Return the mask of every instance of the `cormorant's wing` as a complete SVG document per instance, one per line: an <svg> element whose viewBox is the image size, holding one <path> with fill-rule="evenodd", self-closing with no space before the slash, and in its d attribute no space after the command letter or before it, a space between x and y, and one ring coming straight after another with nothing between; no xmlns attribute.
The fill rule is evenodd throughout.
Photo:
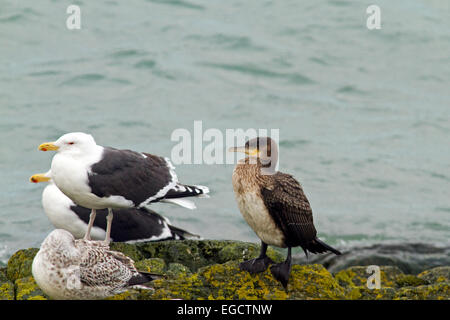
<svg viewBox="0 0 450 320"><path fill-rule="evenodd" d="M261 193L265 204L270 214L276 223L282 230L286 238L286 244L289 246L296 246L301 245L304 249L309 242L316 238L316 230L313 223L312 211L308 200L305 195L299 182L290 175L279 172L270 176L271 183L267 186L261 188Z"/></svg>

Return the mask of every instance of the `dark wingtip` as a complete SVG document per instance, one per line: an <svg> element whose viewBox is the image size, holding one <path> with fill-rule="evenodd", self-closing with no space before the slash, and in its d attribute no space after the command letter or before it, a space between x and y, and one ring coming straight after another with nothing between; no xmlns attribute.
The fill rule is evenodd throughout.
<svg viewBox="0 0 450 320"><path fill-rule="evenodd" d="M169 228L170 230L174 235L179 237L179 240L188 240L186 239L196 240L201 239L201 236L194 234L180 228L175 227L171 225L169 225Z"/></svg>
<svg viewBox="0 0 450 320"><path fill-rule="evenodd" d="M128 281L128 285L131 286L136 285L140 285L156 280L160 279L164 277L163 275L139 271L139 274L134 276Z"/></svg>

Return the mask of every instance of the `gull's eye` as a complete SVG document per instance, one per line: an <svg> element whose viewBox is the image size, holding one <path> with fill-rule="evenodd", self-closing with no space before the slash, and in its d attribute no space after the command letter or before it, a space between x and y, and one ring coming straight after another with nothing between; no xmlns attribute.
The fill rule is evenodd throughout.
<svg viewBox="0 0 450 320"><path fill-rule="evenodd" d="M69 142L66 144L71 145L75 144L73 143L75 142Z"/></svg>

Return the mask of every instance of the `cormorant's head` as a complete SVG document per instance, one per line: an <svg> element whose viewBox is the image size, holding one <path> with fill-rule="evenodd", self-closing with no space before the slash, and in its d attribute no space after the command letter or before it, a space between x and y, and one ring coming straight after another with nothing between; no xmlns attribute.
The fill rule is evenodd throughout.
<svg viewBox="0 0 450 320"><path fill-rule="evenodd" d="M262 167L274 171L278 160L278 148L276 142L269 137L257 137L246 142L245 146L241 147L233 147L228 151L237 152L242 152L248 155L249 160L250 164L252 159L257 159L261 163ZM257 163L257 161L254 162Z"/></svg>

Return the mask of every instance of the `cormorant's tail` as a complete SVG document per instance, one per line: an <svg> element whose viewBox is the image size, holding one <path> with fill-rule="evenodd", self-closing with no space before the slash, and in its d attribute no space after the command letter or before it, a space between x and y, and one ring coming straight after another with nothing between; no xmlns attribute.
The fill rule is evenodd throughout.
<svg viewBox="0 0 450 320"><path fill-rule="evenodd" d="M330 251L331 252L337 255L341 255L341 252L334 248L328 245L319 239L317 238L315 238L315 239L308 243L308 245L306 247L307 250L313 253L322 253Z"/></svg>
<svg viewBox="0 0 450 320"><path fill-rule="evenodd" d="M169 229L171 230L172 234L174 234L176 239L183 240L189 239L193 240L197 240L202 238L199 235L193 234L187 231L180 228L175 227L171 225L169 225Z"/></svg>

